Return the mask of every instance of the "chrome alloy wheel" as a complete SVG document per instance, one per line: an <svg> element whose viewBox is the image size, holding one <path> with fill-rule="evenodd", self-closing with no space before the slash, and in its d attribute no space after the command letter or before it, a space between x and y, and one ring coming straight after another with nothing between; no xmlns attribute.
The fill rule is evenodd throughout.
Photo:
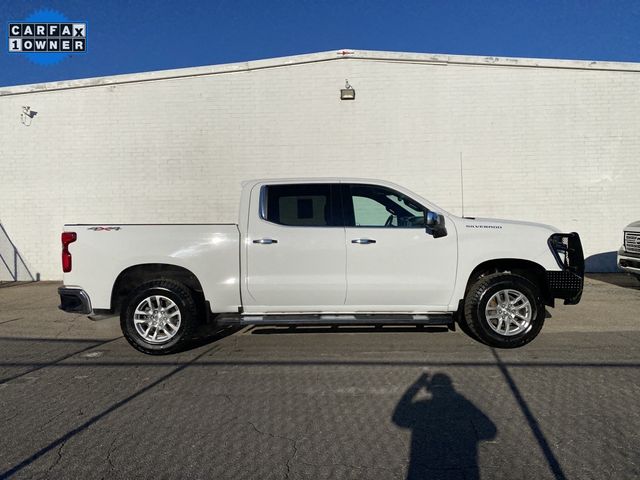
<svg viewBox="0 0 640 480"><path fill-rule="evenodd" d="M528 297L519 291L511 289L505 289L499 291L492 296L486 304L485 315L487 321L492 330L501 335L508 336L516 335L528 329L531 323L532 315L532 307Z"/></svg>
<svg viewBox="0 0 640 480"><path fill-rule="evenodd" d="M146 342L156 344L165 343L175 336L178 331L181 324L181 312L177 305L170 298L160 295L154 295L146 298L141 301L136 308L134 314L134 323L136 331Z"/></svg>

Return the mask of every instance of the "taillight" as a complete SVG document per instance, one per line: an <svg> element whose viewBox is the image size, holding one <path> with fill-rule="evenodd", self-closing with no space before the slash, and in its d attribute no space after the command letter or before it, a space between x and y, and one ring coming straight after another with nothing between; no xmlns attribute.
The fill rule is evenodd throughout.
<svg viewBox="0 0 640 480"><path fill-rule="evenodd" d="M66 273L71 272L72 268L72 256L68 249L69 244L74 243L77 239L77 234L74 232L63 232L61 236L62 246L62 262L63 272Z"/></svg>

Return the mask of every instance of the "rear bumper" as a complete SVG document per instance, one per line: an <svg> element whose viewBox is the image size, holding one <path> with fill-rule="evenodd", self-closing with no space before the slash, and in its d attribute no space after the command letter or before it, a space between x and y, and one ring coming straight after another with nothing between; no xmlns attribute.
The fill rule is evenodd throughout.
<svg viewBox="0 0 640 480"><path fill-rule="evenodd" d="M629 273L640 274L640 255L628 253L622 248L618 251L617 260L617 264L620 269Z"/></svg>
<svg viewBox="0 0 640 480"><path fill-rule="evenodd" d="M58 287L58 293L60 297L60 303L59 308L65 312L74 313L90 314L92 311L91 303L88 295L84 290L77 288Z"/></svg>
<svg viewBox="0 0 640 480"><path fill-rule="evenodd" d="M580 238L578 234L574 232L567 234L555 234L550 237L549 241L549 245L561 269L560 271L546 271L546 283L548 298L552 304L555 298L564 299L564 304L569 305L573 305L579 303L582 295L584 283L584 256ZM557 248L561 244L565 244L564 248Z"/></svg>

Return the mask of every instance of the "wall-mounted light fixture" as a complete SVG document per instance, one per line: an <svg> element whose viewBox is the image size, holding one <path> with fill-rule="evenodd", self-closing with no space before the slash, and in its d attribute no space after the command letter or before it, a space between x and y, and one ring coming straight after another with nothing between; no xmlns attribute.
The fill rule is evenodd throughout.
<svg viewBox="0 0 640 480"><path fill-rule="evenodd" d="M20 116L22 124L26 126L30 126L34 117L36 116L38 112L31 110L31 106L23 106L21 116Z"/></svg>
<svg viewBox="0 0 640 480"><path fill-rule="evenodd" d="M355 98L355 91L351 85L349 84L348 80L345 80L345 88L341 89L340 92L340 99L343 100L354 100Z"/></svg>

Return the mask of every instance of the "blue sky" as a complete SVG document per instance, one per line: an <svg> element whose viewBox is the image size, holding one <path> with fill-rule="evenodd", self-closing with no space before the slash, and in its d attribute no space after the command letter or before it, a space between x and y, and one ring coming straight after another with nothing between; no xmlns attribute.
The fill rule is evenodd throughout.
<svg viewBox="0 0 640 480"><path fill-rule="evenodd" d="M97 2L74 0L49 1L0 0L4 44L0 54L0 86L12 85L241 61L344 48L438 53L624 61L640 61L640 2L623 0L581 1L576 0L512 1L415 0L382 2L358 0L331 1L291 0L179 0L136 1L106 0ZM7 22L23 20L40 9L54 9L71 20L88 22L88 53L67 58L54 65L38 65L22 55L7 53Z"/></svg>

